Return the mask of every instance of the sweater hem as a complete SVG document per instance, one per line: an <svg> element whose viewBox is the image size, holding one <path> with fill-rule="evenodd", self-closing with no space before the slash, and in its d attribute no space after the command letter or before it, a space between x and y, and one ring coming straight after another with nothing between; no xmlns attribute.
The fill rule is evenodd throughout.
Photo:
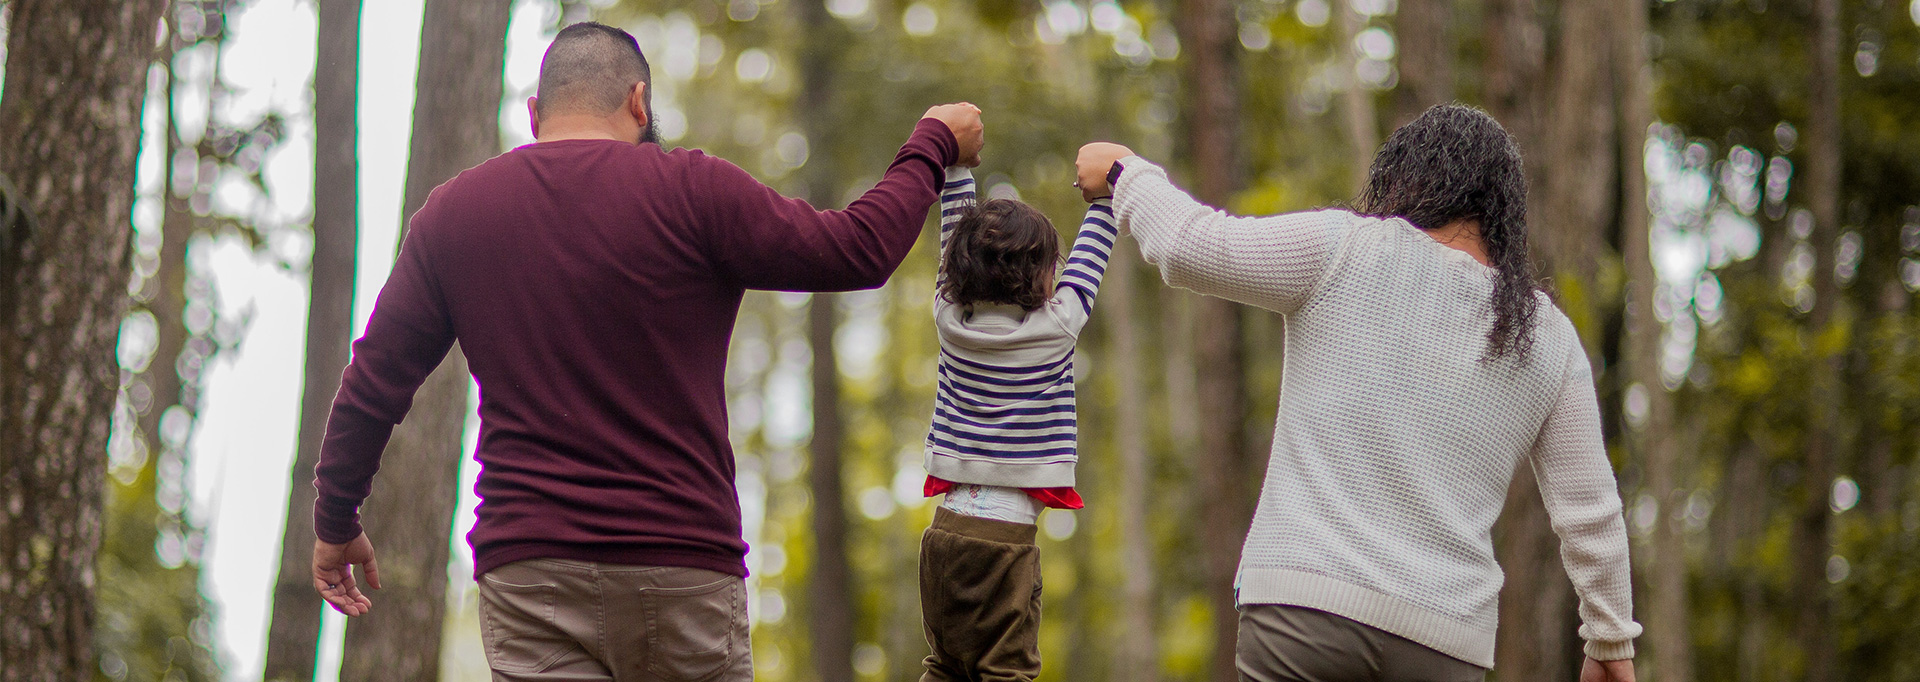
<svg viewBox="0 0 1920 682"><path fill-rule="evenodd" d="M1241 572L1237 602L1241 604L1283 604L1327 611L1408 639L1465 662L1488 669L1493 667L1496 636L1496 628L1482 628L1390 595L1333 578L1300 571L1275 568L1248 568Z"/></svg>
<svg viewBox="0 0 1920 682"><path fill-rule="evenodd" d="M748 574L743 557L716 552L706 552L627 545L585 545L551 542L515 542L492 545L475 551L475 579L498 567L518 561L533 559L556 559L641 566L665 566L698 568L744 577Z"/></svg>
<svg viewBox="0 0 1920 682"><path fill-rule="evenodd" d="M1075 486L1075 460L1029 463L1018 463L996 460L971 459L929 449L925 458L928 475L956 483L1022 488L1069 488Z"/></svg>
<svg viewBox="0 0 1920 682"><path fill-rule="evenodd" d="M1585 643L1583 650L1588 657L1598 661L1606 661L1632 659L1635 655L1635 648L1632 640L1617 641L1613 642L1594 640L1590 640Z"/></svg>

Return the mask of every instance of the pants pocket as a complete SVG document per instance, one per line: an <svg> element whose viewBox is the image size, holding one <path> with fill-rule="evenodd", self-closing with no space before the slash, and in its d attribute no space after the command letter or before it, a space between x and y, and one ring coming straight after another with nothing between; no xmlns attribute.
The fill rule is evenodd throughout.
<svg viewBox="0 0 1920 682"><path fill-rule="evenodd" d="M528 575L496 576L511 569L510 565L481 576L480 605L483 641L489 668L508 673L532 673L545 669L575 645L555 623L557 586L529 580Z"/></svg>
<svg viewBox="0 0 1920 682"><path fill-rule="evenodd" d="M729 669L746 644L744 583L740 578L716 572L688 569L691 579L698 580L717 579L684 587L653 587L642 590L641 601L646 621L648 650L647 670L661 678L675 682L701 682L712 679Z"/></svg>

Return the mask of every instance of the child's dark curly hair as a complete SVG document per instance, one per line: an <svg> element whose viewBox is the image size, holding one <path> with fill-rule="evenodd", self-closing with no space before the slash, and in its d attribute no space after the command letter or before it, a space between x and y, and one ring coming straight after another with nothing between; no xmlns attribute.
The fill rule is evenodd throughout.
<svg viewBox="0 0 1920 682"><path fill-rule="evenodd" d="M1059 258L1059 238L1051 222L1037 209L1018 201L1003 199L992 199L972 205L954 225L941 266L946 276L939 293L949 301L962 306L982 302L1016 305L1030 312L1042 307L1053 297L1054 274Z"/></svg>

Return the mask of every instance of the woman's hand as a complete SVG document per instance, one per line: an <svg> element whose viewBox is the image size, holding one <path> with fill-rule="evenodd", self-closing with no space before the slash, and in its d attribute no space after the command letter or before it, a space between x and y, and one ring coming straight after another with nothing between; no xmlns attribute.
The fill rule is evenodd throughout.
<svg viewBox="0 0 1920 682"><path fill-rule="evenodd" d="M1113 164L1119 160L1133 155L1133 151L1122 145L1106 142L1096 142L1085 145L1080 149L1076 163L1077 171L1077 179L1075 185L1081 189L1083 199L1088 201L1113 195L1113 189L1108 186L1107 175Z"/></svg>

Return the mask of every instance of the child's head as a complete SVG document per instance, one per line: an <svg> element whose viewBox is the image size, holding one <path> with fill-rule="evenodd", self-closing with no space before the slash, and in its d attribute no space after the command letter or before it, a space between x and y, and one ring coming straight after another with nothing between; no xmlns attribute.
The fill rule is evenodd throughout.
<svg viewBox="0 0 1920 682"><path fill-rule="evenodd" d="M955 304L994 303L1015 305L1030 311L1043 307L1053 294L1054 277L1059 257L1059 238L1050 221L1037 209L1016 200L992 199L977 204L968 210L952 229L943 263L946 278L940 294Z"/></svg>

